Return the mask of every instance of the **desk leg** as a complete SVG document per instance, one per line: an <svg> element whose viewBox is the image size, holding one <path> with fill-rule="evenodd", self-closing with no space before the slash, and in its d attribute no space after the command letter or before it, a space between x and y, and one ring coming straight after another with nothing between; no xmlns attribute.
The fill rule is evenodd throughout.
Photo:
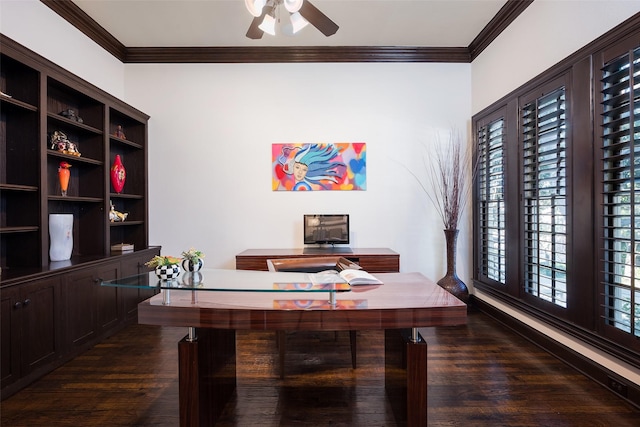
<svg viewBox="0 0 640 427"><path fill-rule="evenodd" d="M227 402L234 392L236 384L235 330L205 329L197 329L197 340L189 342L189 335L178 343L179 363L179 411L181 427L200 427L213 426L222 413Z"/></svg>
<svg viewBox="0 0 640 427"><path fill-rule="evenodd" d="M417 343L412 341L411 330L385 330L385 386L388 398L399 425L404 422L410 427L418 427L427 426L427 343L419 334Z"/></svg>

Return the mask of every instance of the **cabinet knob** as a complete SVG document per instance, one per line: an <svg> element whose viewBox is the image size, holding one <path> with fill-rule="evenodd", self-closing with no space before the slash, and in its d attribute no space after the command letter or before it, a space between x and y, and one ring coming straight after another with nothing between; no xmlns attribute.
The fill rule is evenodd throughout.
<svg viewBox="0 0 640 427"><path fill-rule="evenodd" d="M31 301L29 298L25 299L23 302L23 306L25 306L25 307L29 305Z"/></svg>
<svg viewBox="0 0 640 427"><path fill-rule="evenodd" d="M15 303L14 304L14 309L18 309L21 308L22 304L23 303L19 301Z"/></svg>

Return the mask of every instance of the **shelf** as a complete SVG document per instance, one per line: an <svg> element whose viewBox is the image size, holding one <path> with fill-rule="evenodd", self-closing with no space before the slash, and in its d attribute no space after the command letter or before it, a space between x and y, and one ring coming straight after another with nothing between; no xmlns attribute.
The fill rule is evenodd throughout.
<svg viewBox="0 0 640 427"><path fill-rule="evenodd" d="M77 156L65 154L54 150L47 149L47 155L69 160L82 163L97 165L103 165L104 163L103 161L81 156Z"/></svg>
<svg viewBox="0 0 640 427"><path fill-rule="evenodd" d="M0 227L0 234L6 234L25 233L39 231L39 227L37 226L16 226L12 227Z"/></svg>
<svg viewBox="0 0 640 427"><path fill-rule="evenodd" d="M64 124L95 134L100 135L104 132L100 130L93 127L67 118L58 114L52 113L48 113L47 116L49 118Z"/></svg>
<svg viewBox="0 0 640 427"><path fill-rule="evenodd" d="M144 198L144 196L135 194L117 193L110 193L109 197L112 199L133 199L140 200Z"/></svg>
<svg viewBox="0 0 640 427"><path fill-rule="evenodd" d="M5 111L10 108L32 112L38 112L38 108L35 106L8 96L4 95L0 95L0 100L2 103L2 110Z"/></svg>
<svg viewBox="0 0 640 427"><path fill-rule="evenodd" d="M71 203L72 202L95 203L99 203L103 202L103 198L91 197L65 196L59 195L60 196L49 195L48 198L49 201L56 201L67 202Z"/></svg>
<svg viewBox="0 0 640 427"><path fill-rule="evenodd" d="M0 190L6 191L25 192L36 192L39 190L37 186L26 185L10 184L0 184Z"/></svg>
<svg viewBox="0 0 640 427"><path fill-rule="evenodd" d="M144 147L140 144L124 139L119 138L113 135L109 135L112 142L116 142L137 149L143 149Z"/></svg>
<svg viewBox="0 0 640 427"><path fill-rule="evenodd" d="M116 222L110 222L110 226L112 227L133 226L142 225L145 223L142 221L134 221L124 220L126 221Z"/></svg>

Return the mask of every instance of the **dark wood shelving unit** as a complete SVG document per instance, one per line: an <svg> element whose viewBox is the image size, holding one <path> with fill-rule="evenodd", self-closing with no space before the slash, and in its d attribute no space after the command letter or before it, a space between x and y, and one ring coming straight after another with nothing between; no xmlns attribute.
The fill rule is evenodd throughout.
<svg viewBox="0 0 640 427"><path fill-rule="evenodd" d="M107 289L99 286L100 280L141 273L146 269L144 263L160 252L160 248L148 246L147 115L54 64L0 33L0 200L0 320L2 324L0 385L3 399L68 360L136 318L137 304L154 293L125 289ZM74 216L72 257L67 261L49 262L49 214L70 213ZM120 156L128 173L122 194L115 194L110 181L110 169L116 155ZM60 131L77 146L80 156L63 153L51 147L51 134ZM71 163L68 195L62 195L57 171L61 162ZM126 222L112 223L109 219L110 201L120 212L130 212ZM136 251L128 253L111 253L111 246L118 243L133 243ZM77 120L60 114L73 109ZM119 125L125 133L124 137L115 135Z"/></svg>

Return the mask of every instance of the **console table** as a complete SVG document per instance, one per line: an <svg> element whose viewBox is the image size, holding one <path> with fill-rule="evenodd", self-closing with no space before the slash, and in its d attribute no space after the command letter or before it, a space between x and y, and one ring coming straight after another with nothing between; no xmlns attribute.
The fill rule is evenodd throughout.
<svg viewBox="0 0 640 427"><path fill-rule="evenodd" d="M350 260L358 264L365 270L372 273L395 272L399 272L399 254L387 248L352 248L352 253L333 253L329 251L325 254L328 256L334 256L338 255ZM322 256L322 253L305 254L302 248L294 249L248 249L236 255L236 269L243 270L258 270L267 271L267 259L293 258L306 257L315 257Z"/></svg>
<svg viewBox="0 0 640 427"><path fill-rule="evenodd" d="M197 273L183 273L177 279L160 282L152 272L115 280L102 282L102 286L136 287L162 289L162 294L138 304L138 321L142 324L188 327L188 334L178 345L180 426L213 426L236 387L236 365L235 330L343 330L362 329L385 330L385 385L394 413L409 426L427 426L427 344L417 331L419 327L458 325L466 323L467 308L464 303L419 273L381 273L376 275L384 285L351 287L344 284L314 284L307 273L273 272L230 270L203 270ZM318 303L309 305L310 300Z"/></svg>

